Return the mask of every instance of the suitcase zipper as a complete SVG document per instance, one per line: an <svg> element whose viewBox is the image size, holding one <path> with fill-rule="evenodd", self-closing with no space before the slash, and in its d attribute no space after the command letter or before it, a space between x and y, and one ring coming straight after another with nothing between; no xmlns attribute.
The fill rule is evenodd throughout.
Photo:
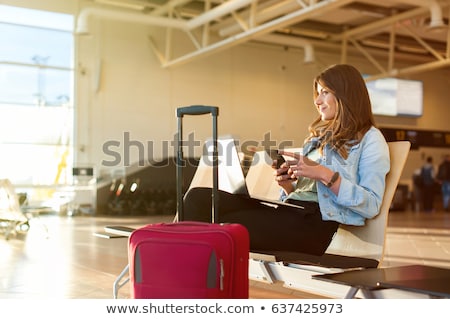
<svg viewBox="0 0 450 319"><path fill-rule="evenodd" d="M220 266L220 276L219 287L222 292L224 289L223 281L224 277L224 268L223 259L221 259L219 260Z"/></svg>

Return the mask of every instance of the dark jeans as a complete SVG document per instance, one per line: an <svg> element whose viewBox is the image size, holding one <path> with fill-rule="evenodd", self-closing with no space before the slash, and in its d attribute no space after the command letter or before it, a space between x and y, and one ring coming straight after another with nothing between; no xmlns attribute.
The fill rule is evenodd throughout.
<svg viewBox="0 0 450 319"><path fill-rule="evenodd" d="M442 184L441 189L442 193L443 205L444 210L448 211L450 207L449 205L450 201L450 181L444 181Z"/></svg>
<svg viewBox="0 0 450 319"><path fill-rule="evenodd" d="M424 211L425 211L429 212L433 210L434 198L434 194L436 189L434 185L435 184L431 185L424 185L422 189L422 193L423 207Z"/></svg>
<svg viewBox="0 0 450 319"><path fill-rule="evenodd" d="M243 224L248 230L250 235L250 247L252 251L270 250L299 252L317 255L322 255L330 244L331 240L339 225L336 221L322 221L318 203L312 202L299 202L305 209L279 205L277 208L263 204L260 200L250 198L246 196L219 191L219 221L222 222ZM193 188L186 193L184 203L184 219L194 221L211 221L211 188Z"/></svg>

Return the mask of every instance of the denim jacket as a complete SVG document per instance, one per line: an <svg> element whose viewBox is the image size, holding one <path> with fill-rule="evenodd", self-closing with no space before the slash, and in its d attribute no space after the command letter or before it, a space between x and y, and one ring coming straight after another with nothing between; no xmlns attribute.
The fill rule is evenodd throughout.
<svg viewBox="0 0 450 319"><path fill-rule="evenodd" d="M317 183L318 200L323 220L333 220L343 224L356 225L364 225L366 219L374 218L379 212L384 193L386 175L390 169L390 159L388 146L382 133L376 128L372 127L365 135L359 144L355 145L350 149L348 158L345 160L336 152L329 147L324 148L324 156L320 159L320 164L340 173L341 179L340 187L338 195L336 195L322 183Z"/></svg>

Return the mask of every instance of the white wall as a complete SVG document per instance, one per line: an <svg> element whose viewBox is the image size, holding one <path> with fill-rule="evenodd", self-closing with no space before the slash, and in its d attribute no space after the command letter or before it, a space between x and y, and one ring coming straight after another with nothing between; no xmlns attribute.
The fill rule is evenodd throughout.
<svg viewBox="0 0 450 319"><path fill-rule="evenodd" d="M162 69L147 40L151 30L143 26L107 21L96 23L91 37L79 37L79 63L86 72L79 79L79 145L87 151L79 156L79 161L94 162L99 165L102 160L112 160L103 153L101 145L110 140L124 141L124 132L129 132L131 139L143 142L154 141L159 149L162 141L172 141L177 130L175 111L176 107L194 104L219 105L219 135L232 134L242 141L247 140L261 141L267 132L278 142L288 139L299 145L307 134L306 127L316 115L312 102L312 78L323 66L302 64L303 55L297 50L290 51L261 45L243 45L173 69ZM211 135L210 117L187 118L184 123L185 133L195 130L196 137L201 140ZM102 66L98 90L96 82L99 62ZM137 152L132 152L133 162L137 160ZM157 150L157 157L163 153Z"/></svg>

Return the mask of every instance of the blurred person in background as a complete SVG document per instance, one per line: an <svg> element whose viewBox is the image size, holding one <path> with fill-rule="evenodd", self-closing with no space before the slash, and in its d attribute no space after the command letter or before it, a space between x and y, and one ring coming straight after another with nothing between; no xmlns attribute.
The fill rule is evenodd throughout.
<svg viewBox="0 0 450 319"><path fill-rule="evenodd" d="M443 205L443 209L447 212L449 212L450 192L450 156L448 153L444 158L443 162L439 165L437 179L438 182L441 186Z"/></svg>
<svg viewBox="0 0 450 319"><path fill-rule="evenodd" d="M433 203L434 199L435 185L435 170L433 164L433 159L430 155L426 160L426 163L422 166L421 171L422 182L423 184L421 193L423 202L423 208L425 212L430 212L434 211Z"/></svg>

